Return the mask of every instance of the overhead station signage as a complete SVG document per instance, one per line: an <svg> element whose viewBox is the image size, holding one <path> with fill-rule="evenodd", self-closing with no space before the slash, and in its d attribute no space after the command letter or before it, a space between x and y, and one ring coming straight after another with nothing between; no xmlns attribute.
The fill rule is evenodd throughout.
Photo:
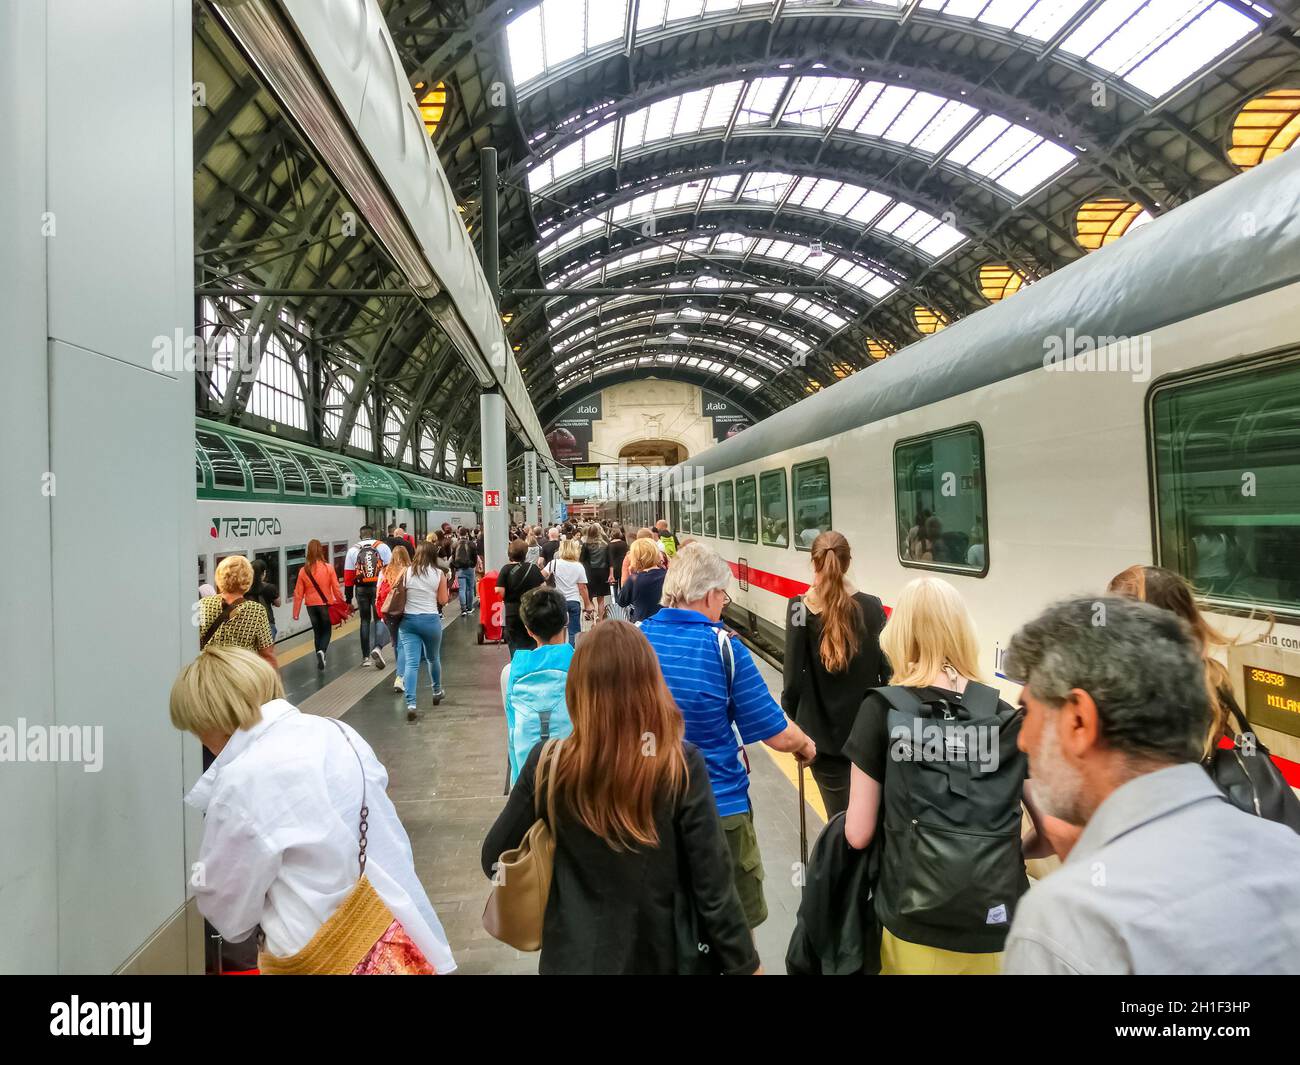
<svg viewBox="0 0 1300 1065"><path fill-rule="evenodd" d="M572 474L574 482L592 482L600 480L600 475L601 467L599 463L579 463L572 466Z"/></svg>
<svg viewBox="0 0 1300 1065"><path fill-rule="evenodd" d="M570 407L560 414L546 435L553 457L559 462L569 464L589 462L594 422L602 418L602 397L599 393Z"/></svg>
<svg viewBox="0 0 1300 1065"><path fill-rule="evenodd" d="M469 486L481 486L483 483L483 467L468 467L463 471L464 483Z"/></svg>
<svg viewBox="0 0 1300 1065"><path fill-rule="evenodd" d="M711 419L715 441L721 442L738 434L751 424L749 417L730 401L706 391L702 391L702 414Z"/></svg>

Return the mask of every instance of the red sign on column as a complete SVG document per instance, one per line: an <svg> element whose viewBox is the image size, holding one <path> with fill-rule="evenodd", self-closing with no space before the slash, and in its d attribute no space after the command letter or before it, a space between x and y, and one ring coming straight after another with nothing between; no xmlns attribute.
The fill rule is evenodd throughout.
<svg viewBox="0 0 1300 1065"><path fill-rule="evenodd" d="M486 509L500 509L500 490L486 490L484 493L484 504Z"/></svg>

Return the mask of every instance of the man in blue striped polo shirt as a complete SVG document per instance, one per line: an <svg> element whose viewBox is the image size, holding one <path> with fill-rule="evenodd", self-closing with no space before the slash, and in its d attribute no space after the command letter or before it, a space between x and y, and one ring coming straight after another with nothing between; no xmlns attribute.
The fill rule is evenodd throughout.
<svg viewBox="0 0 1300 1065"><path fill-rule="evenodd" d="M728 564L702 544L690 543L679 548L669 567L663 586L664 608L640 626L655 651L669 689L685 720L685 739L699 747L704 757L732 856L736 886L751 929L758 926L768 916L762 884L764 874L754 828L742 743L764 742L776 750L795 753L801 760L811 761L816 752L814 742L786 716L771 695L745 645L729 636L720 621L731 577Z"/></svg>

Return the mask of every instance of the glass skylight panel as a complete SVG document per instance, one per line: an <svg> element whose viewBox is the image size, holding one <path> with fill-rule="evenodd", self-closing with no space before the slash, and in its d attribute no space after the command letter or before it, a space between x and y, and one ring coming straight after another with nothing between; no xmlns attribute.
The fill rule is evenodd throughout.
<svg viewBox="0 0 1300 1065"><path fill-rule="evenodd" d="M926 92L916 92L883 134L885 139L904 144L910 144L938 113L946 102L945 98Z"/></svg>
<svg viewBox="0 0 1300 1065"><path fill-rule="evenodd" d="M934 117L910 143L917 149L936 154L948 145L951 141L979 113L976 108L958 101L948 100Z"/></svg>
<svg viewBox="0 0 1300 1065"><path fill-rule="evenodd" d="M861 195L847 213L847 217L864 225L868 225L881 214L890 201L888 197L880 193L866 190L856 187L852 187L855 192Z"/></svg>
<svg viewBox="0 0 1300 1065"><path fill-rule="evenodd" d="M612 157L617 122L611 120L560 151L545 162L528 172L529 189L535 193L545 189L573 173Z"/></svg>
<svg viewBox="0 0 1300 1065"><path fill-rule="evenodd" d="M859 83L856 79L819 76L805 76L797 79L781 118L782 121L825 129L829 125L844 102Z"/></svg>
<svg viewBox="0 0 1300 1065"><path fill-rule="evenodd" d="M565 62L592 50L621 40L625 24L627 0L544 0L541 4L521 14L508 24L506 33L511 71L516 86L522 86L552 71Z"/></svg>
<svg viewBox="0 0 1300 1065"><path fill-rule="evenodd" d="M916 95L915 90L902 86L887 86L875 97L870 109L854 128L856 132L869 136L882 136L895 119Z"/></svg>
<svg viewBox="0 0 1300 1065"><path fill-rule="evenodd" d="M778 173L754 172L749 177L740 196L742 201L757 201L775 204L784 197L794 180L791 175Z"/></svg>
<svg viewBox="0 0 1300 1065"><path fill-rule="evenodd" d="M779 102L789 79L783 76L756 78L750 85L745 95L737 121L738 125L762 124L770 122L775 108Z"/></svg>
<svg viewBox="0 0 1300 1065"><path fill-rule="evenodd" d="M1015 164L998 176L997 181L1015 193L1023 195L1039 187L1072 163L1076 157L1071 152L1050 141L1043 141Z"/></svg>
<svg viewBox="0 0 1300 1065"><path fill-rule="evenodd" d="M1245 15L1223 3L1216 3L1187 26L1165 45L1125 75L1127 80L1153 97L1159 97L1208 64L1234 44L1256 30L1257 24Z"/></svg>
<svg viewBox="0 0 1300 1065"><path fill-rule="evenodd" d="M1060 45L1063 51L1085 58L1090 63L1125 78L1155 97L1186 79L1258 27L1256 21L1219 0L1150 0L1140 4L1132 0L1108 0ZM1189 24L1208 16L1206 27L1191 32ZM1140 65L1147 68L1144 74L1131 76Z"/></svg>
<svg viewBox="0 0 1300 1065"><path fill-rule="evenodd" d="M1025 154L1029 148L1041 142L1042 138L1025 128L1008 124L1002 133L982 152L968 163L970 170L985 176L996 177Z"/></svg>

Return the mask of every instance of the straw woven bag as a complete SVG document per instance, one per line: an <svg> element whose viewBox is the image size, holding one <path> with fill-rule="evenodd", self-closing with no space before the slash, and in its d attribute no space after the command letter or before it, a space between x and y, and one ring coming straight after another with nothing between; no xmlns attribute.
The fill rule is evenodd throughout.
<svg viewBox="0 0 1300 1065"><path fill-rule="evenodd" d="M553 781L561 740L547 740L540 755L534 782L536 820L517 847L502 853L495 868L493 887L483 914L483 926L494 938L522 951L536 951L541 948L544 918L552 879L555 844L555 825L554 786L547 795L547 818L542 818L541 807L545 779L548 773Z"/></svg>

